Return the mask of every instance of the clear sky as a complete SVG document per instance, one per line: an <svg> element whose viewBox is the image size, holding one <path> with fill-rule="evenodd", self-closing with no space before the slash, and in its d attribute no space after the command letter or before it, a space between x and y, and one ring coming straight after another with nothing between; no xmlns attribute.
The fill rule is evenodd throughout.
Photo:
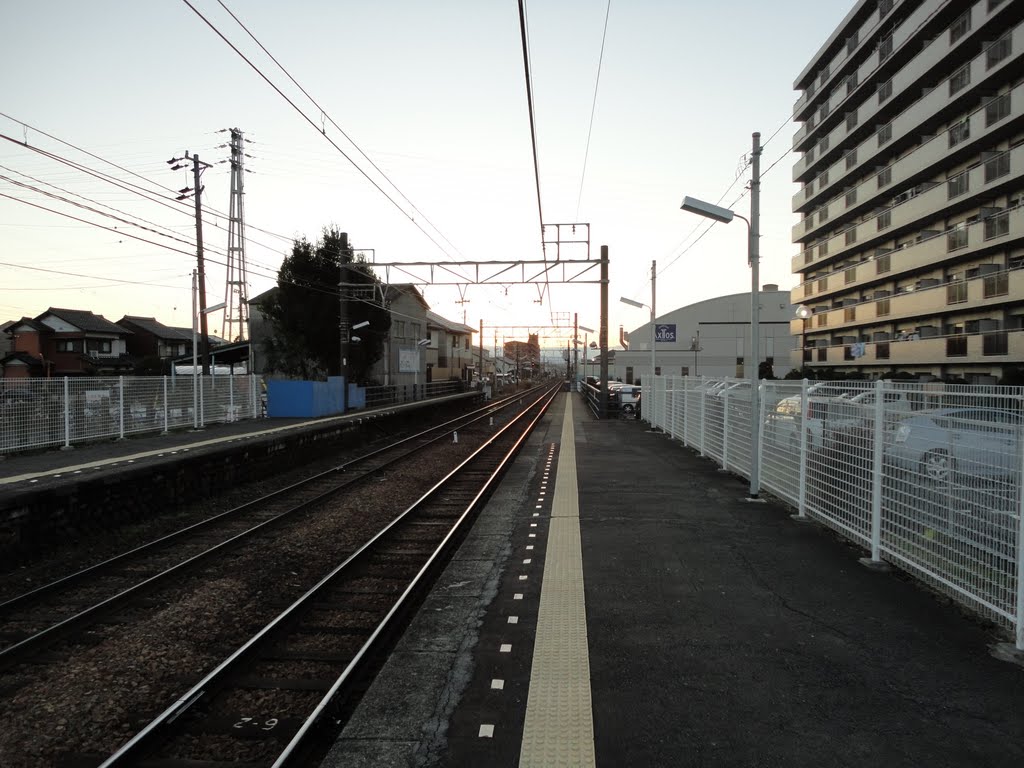
<svg viewBox="0 0 1024 768"><path fill-rule="evenodd" d="M400 190L390 187L214 0L189 0L400 204L398 210L181 0L38 0L0 4L0 135L156 191L167 201L191 180L164 162L189 150L211 163L227 159L225 127L240 127L250 140L245 205L251 297L271 287L291 237L315 238L323 227L334 224L383 262L542 258L517 0L225 0L225 4ZM582 173L608 0L528 0L527 9L544 221L590 223L594 257L602 244L611 248L610 339L647 321L647 311L619 303L620 295L650 303L650 261L658 260L658 314L707 298L750 290L743 222L716 226L696 243L707 223L678 209L685 194L730 206L742 192L749 171L730 190L756 130L767 143L762 160L762 282L791 288L792 152L767 171L791 146L795 77L851 8L855 0L743 0L715 3L692 0L612 0L585 177ZM194 224L187 206L154 202L4 139L0 147L0 320L39 315L49 306L89 309L115 321L125 314L152 316L169 325L190 326L190 273L194 265ZM599 287L552 285L542 305L536 286L468 287L462 305L458 289L430 285L423 290L434 311L476 327L483 319L486 342L522 335L508 326L538 327L578 313L580 325L598 327ZM226 221L203 231L210 254L206 294L211 305L224 300ZM223 213L229 209L229 166L222 162L204 174L204 204ZM146 231L54 199L29 186L144 224ZM114 233L27 205L22 200L118 229ZM131 176L67 146L79 147L145 178ZM158 242L174 250L130 239L128 233ZM747 216L749 195L735 204Z"/></svg>

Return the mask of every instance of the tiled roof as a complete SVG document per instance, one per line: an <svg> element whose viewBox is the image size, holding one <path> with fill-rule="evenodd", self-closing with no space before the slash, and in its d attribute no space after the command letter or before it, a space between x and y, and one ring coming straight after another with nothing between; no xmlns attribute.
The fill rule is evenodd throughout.
<svg viewBox="0 0 1024 768"><path fill-rule="evenodd" d="M472 333L476 330L464 324L449 320L433 312L428 310L426 314L428 321L434 325L455 333Z"/></svg>
<svg viewBox="0 0 1024 768"><path fill-rule="evenodd" d="M35 319L40 320L48 315L52 315L59 318L85 332L131 334L129 330L107 320L103 317L86 310L77 310L52 307Z"/></svg>
<svg viewBox="0 0 1024 768"><path fill-rule="evenodd" d="M165 326L154 318L150 317L128 316L126 315L116 323L122 327L126 324L133 325L162 339L191 340L191 329L184 329Z"/></svg>

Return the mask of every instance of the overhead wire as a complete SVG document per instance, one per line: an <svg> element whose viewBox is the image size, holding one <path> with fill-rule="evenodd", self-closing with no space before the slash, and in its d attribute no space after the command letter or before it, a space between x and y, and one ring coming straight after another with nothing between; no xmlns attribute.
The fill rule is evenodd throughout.
<svg viewBox="0 0 1024 768"><path fill-rule="evenodd" d="M518 0L521 36L527 97L533 160L537 201L539 228L543 257L545 265L545 291L549 291L547 267L546 245L544 239L544 222L541 192L534 99L530 57L529 53L528 30L526 15L525 0Z"/></svg>
<svg viewBox="0 0 1024 768"><path fill-rule="evenodd" d="M452 259L451 254L411 215L390 195L329 136L290 98L254 63L243 53L208 19L188 0L182 0L200 19L282 98L311 126L316 130L347 160L399 211L418 229L443 253Z"/></svg>
<svg viewBox="0 0 1024 768"><path fill-rule="evenodd" d="M578 221L589 153L589 149L591 140L601 73L610 12L611 0L608 0L607 4L603 30L593 98L584 157L577 202L575 220Z"/></svg>

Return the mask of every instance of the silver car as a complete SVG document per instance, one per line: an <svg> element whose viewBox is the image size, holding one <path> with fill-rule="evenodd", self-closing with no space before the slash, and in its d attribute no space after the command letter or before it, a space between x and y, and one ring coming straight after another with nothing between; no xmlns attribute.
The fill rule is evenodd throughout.
<svg viewBox="0 0 1024 768"><path fill-rule="evenodd" d="M1024 422L1021 412L994 408L951 407L918 412L891 425L886 436L886 458L894 465L918 473L933 481L946 481L954 474L961 477L1000 478L1012 477L1021 467L1021 451Z"/></svg>

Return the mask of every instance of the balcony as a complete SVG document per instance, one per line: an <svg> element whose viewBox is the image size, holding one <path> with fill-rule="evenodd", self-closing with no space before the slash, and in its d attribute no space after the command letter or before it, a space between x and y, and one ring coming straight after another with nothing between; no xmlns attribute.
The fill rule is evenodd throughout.
<svg viewBox="0 0 1024 768"><path fill-rule="evenodd" d="M888 51L881 46L861 64L857 71L857 82L866 84L881 70L884 63L893 59L893 53L899 52L910 38L918 33L920 27L926 26L929 18L935 11L933 4L925 2L913 11L891 34ZM940 35L905 67L896 73L898 90L916 83L916 78L929 71L951 48L948 35ZM803 152L806 148L805 143L815 128L804 125L793 137L793 150ZM972 9L972 23L975 30L987 14L985 0L979 0ZM861 103L867 104L869 100L863 98L864 88L854 92ZM830 82L828 88L835 90L836 84ZM845 51L839 55L845 60ZM930 61L929 51L932 57L938 56ZM962 39L956 45L963 45ZM842 101L832 106L838 107Z"/></svg>
<svg viewBox="0 0 1024 768"><path fill-rule="evenodd" d="M860 222L856 227L855 242L848 244L847 230L823 241L826 246L824 252L819 248L818 257L807 260L810 248L791 258L791 266L793 273L805 273L823 261L842 258L844 252L862 249L873 241L881 242L890 238L887 232L910 226L923 219L938 217L943 211L958 203L956 199L950 200L948 186L940 184L909 198L906 193L896 196L901 202L885 212L889 215L889 225L879 233L877 217ZM1024 178L1024 144L1006 153L969 169L964 181L973 196L981 195L988 189L1003 184L1009 180ZM993 163L1002 164L1004 156L1009 161L1009 172L996 175L990 172ZM1010 231L1020 233L1020 229L1014 228L1014 217L1011 211L1009 226ZM1024 85L1020 97L1024 104ZM980 241L984 238L979 233L975 241ZM898 168L903 165L902 161L893 168ZM802 222L795 228L801 228Z"/></svg>
<svg viewBox="0 0 1024 768"><path fill-rule="evenodd" d="M854 365L869 365L878 361L887 366L898 368L902 366L966 364L998 365L1024 360L1024 330L972 334L963 334L952 336L938 336L908 340L893 340L873 342L866 342L865 356L852 360ZM816 347L815 362L831 366L850 366L849 345L836 345L828 347ZM1001 354L986 353L986 348L992 348L994 337L998 336L1006 351ZM948 354L949 345L952 340L955 354Z"/></svg>
<svg viewBox="0 0 1024 768"><path fill-rule="evenodd" d="M835 183L829 192L859 170L881 164L890 153L879 145L876 136L870 136L854 148L859 163L847 168L845 157L837 158L836 162L825 168L811 166L818 165L810 158L801 158L793 167L793 181L800 182L827 171ZM944 81L892 120L892 132L894 136L928 134L927 127L939 112L947 108L950 103L948 88ZM971 85L956 95L966 107L976 103L978 91L1009 62L1019 60L1024 52L1024 24L1020 24L1007 34L1010 53L989 69L987 53L983 52L969 63L969 77ZM895 78L898 89L919 89L920 85L914 83L928 74L929 70L950 52L947 34L934 40L907 69L914 68L904 79L900 72ZM821 204L822 189L815 195L794 194L792 202L794 212ZM877 122L876 115L879 107L878 103L864 102L860 107L862 124ZM978 138L986 127L983 114L972 116L971 135ZM833 146L847 137L845 123L828 134ZM943 149L934 148L933 152L940 157L948 151L948 142L943 141ZM901 174L898 178L905 178L910 174ZM926 55L934 49L934 56ZM1021 106L1017 101L1017 115ZM1016 98L1011 99L1011 109Z"/></svg>

